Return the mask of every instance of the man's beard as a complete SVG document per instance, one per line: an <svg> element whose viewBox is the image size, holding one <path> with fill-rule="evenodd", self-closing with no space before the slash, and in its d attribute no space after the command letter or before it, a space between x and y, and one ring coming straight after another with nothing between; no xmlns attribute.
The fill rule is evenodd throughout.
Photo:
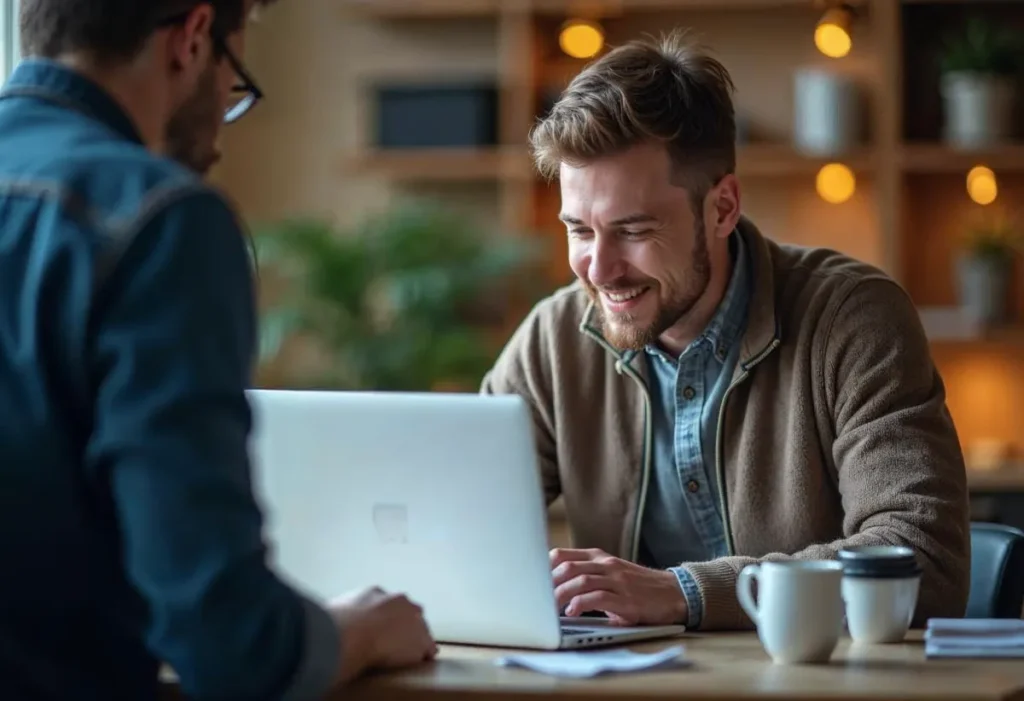
<svg viewBox="0 0 1024 701"><path fill-rule="evenodd" d="M670 328L691 310L704 293L710 281L710 262L703 219L699 215L695 220L695 237L690 270L683 289L671 291L671 298L664 302L659 298L659 306L653 322L645 326L638 326L633 314L615 314L610 320L603 306L598 289L589 283L584 283L589 295L600 311L600 328L606 340L620 350L640 350L656 341L658 337ZM645 285L644 281L637 280L618 283L615 288L627 289ZM651 288L646 294L660 295L663 288L652 279L649 283Z"/></svg>
<svg viewBox="0 0 1024 701"><path fill-rule="evenodd" d="M222 116L218 107L215 65L211 62L200 77L195 92L177 110L172 116L165 131L166 155L180 162L189 168L204 176L208 173L220 158L216 145L216 136Z"/></svg>

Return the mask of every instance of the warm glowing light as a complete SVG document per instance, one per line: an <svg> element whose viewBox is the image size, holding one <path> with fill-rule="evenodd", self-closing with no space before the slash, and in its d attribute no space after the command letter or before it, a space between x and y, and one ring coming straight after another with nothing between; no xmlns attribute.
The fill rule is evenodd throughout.
<svg viewBox="0 0 1024 701"><path fill-rule="evenodd" d="M604 35L600 25L594 22L583 20L570 20L563 26L559 38L559 45L563 52L574 58L583 59L592 58L600 52L604 44Z"/></svg>
<svg viewBox="0 0 1024 701"><path fill-rule="evenodd" d="M973 168L968 172L966 180L967 191L971 199L976 203L982 205L988 205L996 200L998 193L998 187L995 174L990 168L980 165Z"/></svg>
<svg viewBox="0 0 1024 701"><path fill-rule="evenodd" d="M826 56L833 58L842 58L849 54L852 47L850 10L843 8L832 8L825 13L815 29L814 36L814 42L819 51Z"/></svg>
<svg viewBox="0 0 1024 701"><path fill-rule="evenodd" d="M831 163L823 166L819 171L816 177L816 190L822 199L832 204L840 204L850 199L854 194L856 187L855 177L851 169L841 163Z"/></svg>

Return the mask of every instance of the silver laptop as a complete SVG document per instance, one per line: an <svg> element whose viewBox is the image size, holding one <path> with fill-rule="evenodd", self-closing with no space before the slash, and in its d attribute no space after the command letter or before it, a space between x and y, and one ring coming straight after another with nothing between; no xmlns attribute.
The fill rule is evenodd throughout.
<svg viewBox="0 0 1024 701"><path fill-rule="evenodd" d="M518 396L256 390L249 392L256 424L252 443L256 493L267 513L267 534L278 572L295 586L322 601L372 584L406 594L422 605L433 635L440 642L543 649L578 648L678 635L684 626L620 627L598 618L560 618L552 586L546 516L527 405Z"/></svg>

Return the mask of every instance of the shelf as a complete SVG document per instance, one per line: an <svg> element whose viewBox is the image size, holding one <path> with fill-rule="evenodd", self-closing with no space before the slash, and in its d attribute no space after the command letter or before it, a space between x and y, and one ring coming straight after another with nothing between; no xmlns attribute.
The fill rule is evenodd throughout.
<svg viewBox="0 0 1024 701"><path fill-rule="evenodd" d="M903 145L900 150L899 163L904 171L920 173L962 173L977 165L985 165L997 171L1024 172L1024 143L1015 142L988 149L974 150L960 150L941 144L920 143Z"/></svg>
<svg viewBox="0 0 1024 701"><path fill-rule="evenodd" d="M918 311L921 322L929 341L934 344L987 344L1017 346L1024 345L1024 326L1010 324L995 326L986 325L975 321L965 316L957 306L919 306Z"/></svg>
<svg viewBox="0 0 1024 701"><path fill-rule="evenodd" d="M349 173L384 177L398 181L458 181L488 179L526 179L534 177L528 153L523 149L512 147L504 149L441 148L370 150L350 158L345 166ZM786 145L759 144L740 147L737 152L737 170L740 177L768 177L813 174L825 163L840 162L859 172L870 170L874 164L873 151L864 151L831 158L803 155Z"/></svg>
<svg viewBox="0 0 1024 701"><path fill-rule="evenodd" d="M833 162L843 163L856 172L864 172L872 169L875 164L875 153L869 149L860 150L846 154L838 154L834 156L824 156L806 155L785 144L751 144L737 148L737 172L740 177L763 177L814 174L825 164Z"/></svg>
<svg viewBox="0 0 1024 701"><path fill-rule="evenodd" d="M494 16L502 12L505 4L539 14L566 14L578 6L577 0L518 0L518 5L509 0L343 0L343 7L358 14L387 19L420 19ZM599 15L614 16L629 12L685 10L766 10L803 7L813 12L820 11L810 0L594 0L586 5L589 11ZM864 0L852 0L851 4L855 6L864 4Z"/></svg>
<svg viewBox="0 0 1024 701"><path fill-rule="evenodd" d="M1010 325L985 329L974 335L966 336L957 336L953 335L947 336L937 334L929 338L930 342L937 345L973 345L977 346L984 345L1014 347L1024 346L1024 327Z"/></svg>
<svg viewBox="0 0 1024 701"><path fill-rule="evenodd" d="M347 10L358 14L385 19L415 19L475 17L483 17L497 15L501 9L502 0L344 0L343 7Z"/></svg>
<svg viewBox="0 0 1024 701"><path fill-rule="evenodd" d="M1010 461L1002 465L992 468L971 467L968 463L966 472L968 489L974 492L1024 492L1024 466L1017 462Z"/></svg>
<svg viewBox="0 0 1024 701"><path fill-rule="evenodd" d="M765 10L801 7L821 13L821 8L816 8L810 0L594 0L587 7L593 7L597 14L618 15L627 12L631 13L647 11L695 10ZM573 0L532 0L532 9L539 14L561 14L580 4ZM862 5L864 0L855 0L849 4Z"/></svg>
<svg viewBox="0 0 1024 701"><path fill-rule="evenodd" d="M476 181L490 179L526 179L531 177L531 166L526 152L521 149L477 148L421 148L423 149L370 150L349 159L346 165L350 173L383 177L396 181L418 181L439 182Z"/></svg>
<svg viewBox="0 0 1024 701"><path fill-rule="evenodd" d="M966 0L898 0L905 5L943 5L964 4ZM1008 4L1019 3L1021 0L984 0L990 4Z"/></svg>

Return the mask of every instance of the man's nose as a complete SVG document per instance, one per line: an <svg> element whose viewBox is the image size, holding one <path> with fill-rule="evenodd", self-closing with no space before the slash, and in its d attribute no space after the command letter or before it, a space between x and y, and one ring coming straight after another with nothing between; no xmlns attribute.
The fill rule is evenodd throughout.
<svg viewBox="0 0 1024 701"><path fill-rule="evenodd" d="M621 277L624 265L620 255L614 243L605 240L601 237L596 237L592 250L588 273L591 283L597 286L611 284Z"/></svg>

